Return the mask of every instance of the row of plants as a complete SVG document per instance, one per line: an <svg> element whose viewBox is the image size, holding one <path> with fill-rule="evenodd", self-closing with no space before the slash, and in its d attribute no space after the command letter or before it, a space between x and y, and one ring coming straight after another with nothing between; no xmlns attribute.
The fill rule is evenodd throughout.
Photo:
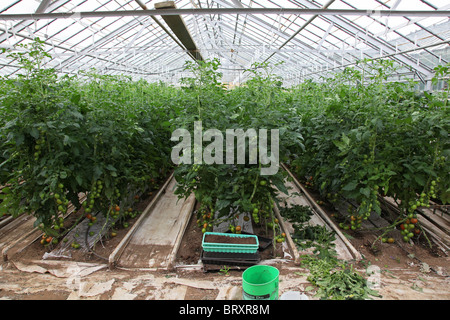
<svg viewBox="0 0 450 320"><path fill-rule="evenodd" d="M280 161L288 163L297 175L305 178L306 185L320 192L323 198L333 202L344 199L353 203L340 225L345 229L358 229L371 213L381 214L380 199L385 196L393 198L402 212L379 237L387 242L386 233L398 227L405 241L420 234L421 228L417 221L416 209L430 206L430 201L445 205L450 199L450 182L448 178L450 149L448 135L450 125L448 104L449 90L435 93L417 92L414 81L400 82L387 82L391 75L396 70L391 60L364 60L355 68L349 68L319 83L308 81L296 87L288 89L282 86L282 79L273 75L269 64L254 64L248 72L253 76L244 85L226 92L220 82L219 61L203 64L187 64L195 77L184 80L186 94L190 97L190 112L176 125L191 125L196 121L202 121L204 129L218 128L222 131L231 128L280 128ZM206 213L221 212L217 217L231 220L230 229L236 231L233 214L249 212L256 224L275 225L271 207L277 204L277 193L284 190L285 173L280 170L276 175L266 177L260 174L260 165L186 165L178 166L176 173L181 184L178 191L181 197L194 192L205 208L199 216L199 226L205 231L212 227L213 221L200 218ZM449 66L438 66L432 82L448 78Z"/></svg>
<svg viewBox="0 0 450 320"><path fill-rule="evenodd" d="M296 127L296 119L279 108L289 96L281 86L280 79L270 74L268 65L258 65L252 72L254 76L245 88L227 91L220 81L219 62L215 60L204 63L187 63L186 68L195 76L182 80L181 88L132 80L126 77L100 75L94 72L82 72L74 76L58 76L56 70L42 68L43 62L50 57L43 49L43 41L37 40L21 46L19 51L2 51L22 66L22 73L12 77L4 77L0 83L0 124L2 128L0 135L0 185L6 186L1 196L0 214L10 214L15 217L25 213L36 216L36 224L44 233L43 243L53 243L69 231L63 222L71 205L92 223L96 222L95 214L101 213L109 219L125 221L134 198L148 188L152 189L173 168L171 134L176 129L185 128L192 132L195 121L202 121L204 130L215 128L225 133L227 129L280 129L284 143L280 146L282 156L290 149L301 146L301 136ZM226 220L232 221L236 212L249 212L255 223L280 233L280 229L273 215L273 207L278 189L286 192L283 181L286 174L280 170L274 176L261 176L261 166L250 164L198 165L180 164L174 173L178 182L177 194L182 198L194 192L203 209L199 211L213 215L206 228ZM80 198L84 193L86 200L80 204ZM280 120L276 125L272 122L273 117ZM231 225L239 233L239 226Z"/></svg>
<svg viewBox="0 0 450 320"><path fill-rule="evenodd" d="M298 118L288 109L290 94L281 85L281 79L273 75L269 64L255 64L248 72L252 75L244 86L227 91L220 81L221 75L219 71L220 63L217 59L203 63L187 62L186 69L192 71L193 77L182 79L182 89L186 95L185 106L186 111L183 116L173 120L174 128L184 128L191 132L194 132L194 122L202 121L203 133L209 129L215 129L225 137L227 130L243 130L254 129L257 133L261 129L280 129L280 161L286 160L289 154L302 147L302 138L298 124ZM174 171L178 183L176 192L182 199L193 193L202 206L198 213L198 224L203 232L210 231L216 225L227 222L231 232L240 233L243 227L237 223L239 215L245 214L244 219L249 220L257 227L265 229L267 233L271 231L275 241L281 242L285 239L272 210L277 201L279 192L287 192L284 182L287 173L280 169L274 175L262 175L261 170L264 166L259 161L253 164L250 160L250 139L246 139L242 146L235 140L232 147L233 155L233 163L226 163L227 144L219 145L214 149L214 153L223 154L222 163L211 164L181 163ZM245 164L236 164L240 146L245 150ZM211 141L203 141L203 150L211 145ZM256 148L258 156L262 151L258 144ZM191 154L195 154L195 147L191 145Z"/></svg>
<svg viewBox="0 0 450 320"><path fill-rule="evenodd" d="M450 202L450 181L447 176L450 171L450 146L449 88L442 92L428 93L415 91L415 82L388 82L391 73L396 71L392 61L366 61L361 61L357 68L348 68L333 77L318 83L307 81L292 91L295 109L301 117L301 124L305 150L295 155L290 164L295 173L304 179L308 186L320 192L322 198L334 202L344 199L353 203L340 224L342 228L355 230L361 227L361 221L368 218L372 211L381 215L380 198L392 197L398 205L401 213L379 238L386 240L386 234L391 230L401 228L403 239L407 241L420 233L420 226L417 222L416 209L430 207L430 201L441 205ZM436 67L433 83L442 78L449 82L450 65Z"/></svg>
<svg viewBox="0 0 450 320"><path fill-rule="evenodd" d="M25 213L32 214L36 217L35 225L42 229L47 238L57 239L68 231L62 223L66 217L69 205L75 206L75 211L82 210L87 217L103 213L108 219L125 220L128 213L126 209L133 205L134 196L142 194L146 189L155 187L171 168L168 121L174 116L169 103L177 92L163 84L150 84L144 81L133 81L126 77L116 77L88 72L73 76L58 76L56 70L42 68L43 61L50 56L43 50L43 42L37 39L31 43L22 45L21 51L3 51L5 55L21 64L23 72L13 77L3 77L0 83L0 185L4 185L0 209L0 215L9 214L15 217ZM84 193L86 198L82 206L80 199Z"/></svg>
<svg viewBox="0 0 450 320"><path fill-rule="evenodd" d="M33 213L37 218L36 223L48 235L57 236L69 204L80 210L79 195L86 194L85 214L100 212L118 219L127 212L111 208L129 208L134 196L155 185L173 167L171 134L178 128L194 133L195 123L201 123L203 133L213 128L225 137L228 130L279 130L279 162L286 163L313 188L330 201L344 198L356 204L341 225L356 230L372 211L381 214L380 195L393 197L403 212L391 227L410 226L416 218L415 209L429 205L430 200L447 204L450 194L449 141L448 90L440 93L416 93L413 82L386 82L395 69L391 61L363 61L355 68L349 68L319 83L307 81L295 88L285 88L280 77L275 76L271 65L254 63L246 72L251 74L247 82L232 90L227 90L221 81L219 60L186 63L186 70L191 72L192 77L182 79L179 87L87 72L59 77L55 70L42 68L43 63L49 56L43 49L43 43L38 39L17 51L3 52L23 66L22 75L1 78L0 86L0 184L4 186L0 214ZM237 214L247 213L254 224L273 231L275 237L282 238L272 210L278 203L278 192L287 192L284 183L287 174L281 169L271 176L261 174L264 164L250 162L250 141L246 138L244 145L233 144L233 163L212 164L190 162L178 164L174 173L178 183L176 192L182 199L193 193L202 206L198 213L199 225L206 231L215 224L230 221L230 231L240 231L235 224ZM227 154L226 144L211 147L214 136L201 146L215 155ZM449 66L436 67L435 81L441 78L448 79ZM245 164L236 164L240 148L245 150ZM196 154L195 144L190 144L191 155ZM257 155L263 151L257 143Z"/></svg>

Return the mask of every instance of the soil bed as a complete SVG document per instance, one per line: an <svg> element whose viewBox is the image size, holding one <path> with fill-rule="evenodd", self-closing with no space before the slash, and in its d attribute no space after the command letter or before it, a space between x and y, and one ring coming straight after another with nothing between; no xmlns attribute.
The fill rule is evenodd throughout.
<svg viewBox="0 0 450 320"><path fill-rule="evenodd" d="M420 271L424 268L430 267L431 272L440 276L450 276L450 259L433 244L430 248L430 244L422 237L408 243L402 241L399 230L393 230L387 235L395 239L394 243L384 243L375 240L382 234L382 230L374 226L372 227L365 227L355 230L341 230L354 247L362 254L363 258L358 264L362 267L371 264L377 265L385 269L400 268L412 271ZM304 185L316 203L323 201L320 206L325 213L333 220L336 225L343 221L344 215L335 209L334 205L326 200L321 198L320 194L313 188ZM381 217L391 223L389 216L383 211ZM293 173L294 177L300 182L305 181Z"/></svg>
<svg viewBox="0 0 450 320"><path fill-rule="evenodd" d="M122 222L116 223L112 230L108 232L88 251L80 249L70 249L70 256L64 257L52 257L51 260L64 260L94 263L103 263L107 262L110 255L128 232L133 225L139 218L140 213L135 218L126 218L127 227L124 226ZM38 241L34 241L12 259L15 260L29 261L42 259L45 253L50 253L56 246L52 244L44 246ZM156 195L158 191L163 185L169 176L159 181L157 186L141 195L135 202L133 206L133 210L142 213ZM69 215L64 222L64 229L70 228L77 220L85 219L84 206L79 210ZM81 244L85 242L85 234L81 233L69 241L75 241Z"/></svg>
<svg viewBox="0 0 450 320"><path fill-rule="evenodd" d="M217 243L238 244L256 244L256 239L253 237L240 237L228 236L213 234L208 234L206 235L205 236L205 243Z"/></svg>

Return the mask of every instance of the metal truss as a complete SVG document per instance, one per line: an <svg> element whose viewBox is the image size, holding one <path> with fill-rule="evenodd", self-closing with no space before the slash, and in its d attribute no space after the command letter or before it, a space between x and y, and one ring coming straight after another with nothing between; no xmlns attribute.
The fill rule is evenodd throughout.
<svg viewBox="0 0 450 320"><path fill-rule="evenodd" d="M348 66L358 67L357 62L362 59L391 59L401 67L399 74L426 82L430 80L436 66L450 62L450 4L444 0L210 0L175 0L176 9L152 9L158 1L130 0L2 0L0 4L0 48L18 50L17 44L27 43L38 37L45 42L46 48L52 57L45 64L63 73L76 73L81 70L95 68L98 72L112 74L127 74L135 78L143 78L151 81L162 80L175 83L179 80L185 61L193 59L192 51L187 49L162 18L175 15L180 16L203 59L219 58L222 63L223 81L236 84L245 81L245 70L252 67L254 62L283 63L273 70L292 85L307 79L319 79L323 75L339 71ZM12 75L22 72L17 64L0 53L0 75Z"/></svg>

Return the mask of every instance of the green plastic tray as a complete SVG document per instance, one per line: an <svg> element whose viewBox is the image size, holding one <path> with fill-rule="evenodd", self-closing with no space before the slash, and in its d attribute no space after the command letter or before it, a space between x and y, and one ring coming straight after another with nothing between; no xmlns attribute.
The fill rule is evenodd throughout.
<svg viewBox="0 0 450 320"><path fill-rule="evenodd" d="M203 236L202 247L205 252L215 252L238 253L257 253L259 246L259 242L257 236L253 235L226 233L209 232L205 232ZM255 244L241 244L219 243L211 243L205 242L205 237L210 234L211 234L229 237L248 238L255 238Z"/></svg>

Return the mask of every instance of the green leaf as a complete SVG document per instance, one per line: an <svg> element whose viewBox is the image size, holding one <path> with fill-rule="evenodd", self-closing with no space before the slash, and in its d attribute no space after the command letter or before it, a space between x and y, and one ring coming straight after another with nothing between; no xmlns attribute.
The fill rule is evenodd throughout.
<svg viewBox="0 0 450 320"><path fill-rule="evenodd" d="M19 134L14 134L15 142L17 146L19 146L23 144L24 142L25 137L24 136L22 133L17 133Z"/></svg>
<svg viewBox="0 0 450 320"><path fill-rule="evenodd" d="M343 151L346 150L347 146L344 142L338 140L334 140L333 142L339 149L339 150Z"/></svg>
<svg viewBox="0 0 450 320"><path fill-rule="evenodd" d="M272 176L271 178L271 182L277 189L285 194L288 194L288 191L283 180L282 180L276 176Z"/></svg>
<svg viewBox="0 0 450 320"><path fill-rule="evenodd" d="M65 146L69 144L70 144L71 140L69 136L65 135L64 136L63 142L64 146Z"/></svg>
<svg viewBox="0 0 450 320"><path fill-rule="evenodd" d="M76 181L80 187L81 185L82 187L83 182L83 178L78 174L75 176Z"/></svg>
<svg viewBox="0 0 450 320"><path fill-rule="evenodd" d="M78 104L81 98L81 95L77 93L75 94L71 97L71 102L75 104Z"/></svg>
<svg viewBox="0 0 450 320"><path fill-rule="evenodd" d="M347 191L351 191L355 190L358 184L356 181L352 181L342 188L342 190Z"/></svg>
<svg viewBox="0 0 450 320"><path fill-rule="evenodd" d="M367 197L367 198L371 196L370 195L371 189L368 187L364 187L366 188L360 188L360 193Z"/></svg>
<svg viewBox="0 0 450 320"><path fill-rule="evenodd" d="M343 132L342 136L342 140L345 145L348 146L350 142L350 140Z"/></svg>
<svg viewBox="0 0 450 320"><path fill-rule="evenodd" d="M117 171L117 169L113 166L109 164L109 165L106 166L106 170L107 169L110 171Z"/></svg>
<svg viewBox="0 0 450 320"><path fill-rule="evenodd" d="M37 128L36 127L32 127L29 133L30 133L30 134L33 138L38 139L40 135L40 134Z"/></svg>
<svg viewBox="0 0 450 320"><path fill-rule="evenodd" d="M426 180L423 175L419 174L415 174L414 176L414 180L421 186L425 186L426 182Z"/></svg>
<svg viewBox="0 0 450 320"><path fill-rule="evenodd" d="M220 211L225 208L229 206L230 206L231 202L232 201L224 199L220 199L216 201L216 210Z"/></svg>

